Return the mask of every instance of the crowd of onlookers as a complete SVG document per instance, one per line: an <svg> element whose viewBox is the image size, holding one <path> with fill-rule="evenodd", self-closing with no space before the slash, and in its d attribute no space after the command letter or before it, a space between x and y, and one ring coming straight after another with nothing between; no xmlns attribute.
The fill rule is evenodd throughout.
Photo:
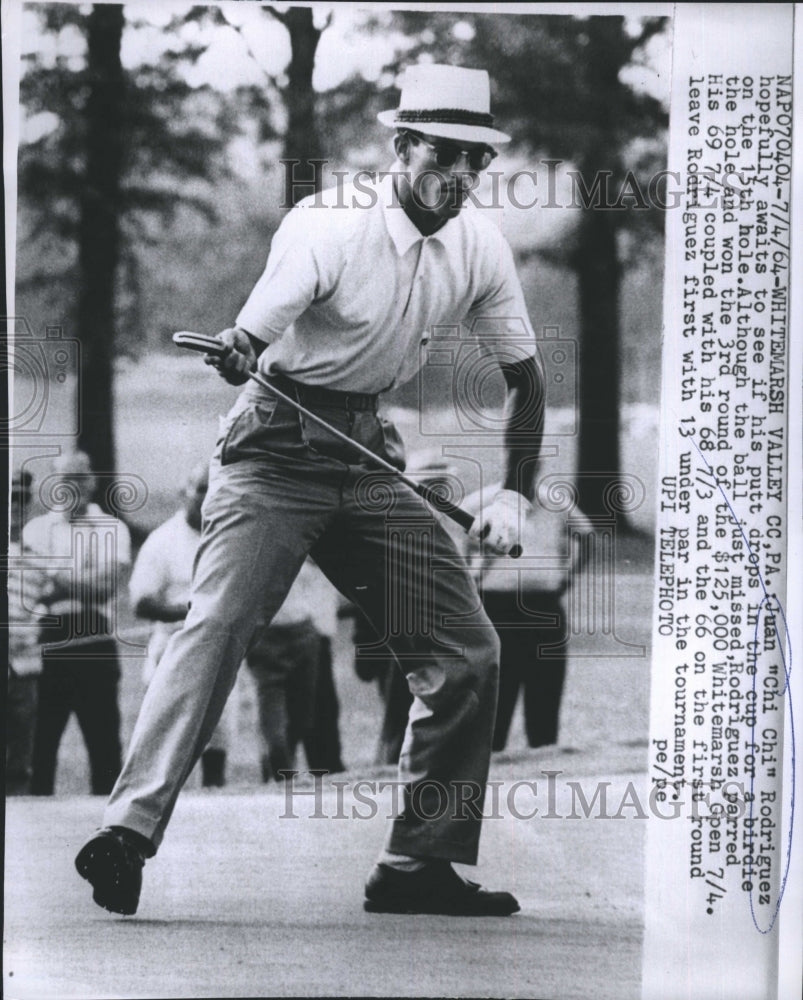
<svg viewBox="0 0 803 1000"><path fill-rule="evenodd" d="M9 616L6 778L7 794L53 795L60 743L70 718L74 713L88 753L92 794L109 794L122 765L119 689L121 670L117 645L118 601L126 600L149 634L142 678L144 691L167 644L186 617L194 558L201 536L201 510L209 479L205 465L190 470L178 494L176 512L146 537L135 554L128 526L96 503L97 481L86 454L74 452L58 456L38 498L45 512L31 517L34 480L24 467L13 475L9 522L8 573ZM340 709L333 667L333 642L340 617L353 615L354 668L359 679L377 684L385 712L365 738L376 746L376 764L395 764L401 752L412 698L403 672L377 631L356 608L346 603L311 560L307 560L279 613L269 622L258 622L244 661L256 694L260 767L263 781L280 780L286 772L305 767L337 773L346 769L341 750ZM582 561L583 533L591 530L577 510L572 515L573 531L567 532L567 517L537 502L524 530L525 550L534 556L519 563L468 548L463 532L454 533L477 578L482 599L501 639L500 689L493 748L503 750L521 689L528 746L557 743L559 711L566 666L566 592ZM231 721L225 713L200 759L203 786L224 786ZM452 473L444 460L427 454L412 458L408 472L430 485L446 482ZM483 502L480 494L466 499L467 507Z"/></svg>

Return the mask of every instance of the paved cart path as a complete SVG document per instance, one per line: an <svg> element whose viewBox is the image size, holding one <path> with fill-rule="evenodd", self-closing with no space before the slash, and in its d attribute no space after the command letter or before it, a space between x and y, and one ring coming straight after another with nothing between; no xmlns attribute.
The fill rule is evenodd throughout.
<svg viewBox="0 0 803 1000"><path fill-rule="evenodd" d="M466 996L627 998L639 995L644 820L625 807L620 820L600 819L598 801L590 819L518 819L510 813L548 812L546 770L556 770L554 812L564 818L572 812L570 780L578 781L589 803L600 781L607 782L607 812L614 815L630 788L648 808L643 746L621 744L578 753L540 751L496 760L491 777L498 784L498 817L485 820L478 875L485 884L515 890L523 911L509 919L368 915L361 908L364 876L382 842L390 797L377 792L375 818L353 818L370 810L346 791L325 787L316 806L327 818L314 819L315 797L293 799L297 819L286 818L287 801L280 789L184 792L159 855L147 864L140 912L133 918L114 917L91 903L91 889L73 870L73 854L101 816L102 800L88 796L9 800L6 831L4 995L8 998L314 996ZM538 792L520 783L523 778L538 781Z"/></svg>
<svg viewBox="0 0 803 1000"><path fill-rule="evenodd" d="M485 996L629 1000L640 995L644 838L647 822L623 807L621 820L544 818L549 809L547 770L556 771L554 814L564 817L572 813L570 781L578 782L588 804L605 781L609 814L616 814L630 788L649 812L646 786L649 613L652 590L649 546L642 542L633 561L624 543L615 579L617 640L603 633L573 639L561 717L561 748L525 749L519 715L513 722L508 755L495 755L490 778L499 783L500 818L485 821L477 875L484 884L516 892L523 912L504 920L364 914L362 883L383 841L390 799L379 795L374 818L353 819L352 807L367 813L345 789L339 820L337 789L325 788L320 810L329 818L311 819L315 799L296 799L297 819L287 819L285 796L274 786L259 786L252 703L245 698L230 755L230 786L223 790L201 791L195 775L182 794L159 856L147 863L140 912L133 918L114 917L92 904L90 887L73 870L74 854L101 817L103 800L80 794L88 785L84 750L73 722L62 745L56 798L7 801L3 989L6 998L44 998L331 996ZM355 678L347 635L335 649L345 759L352 769L342 780L393 778L393 770L376 771L371 765L379 715L377 692ZM121 696L126 740L141 698L141 659L124 657ZM510 807L525 816L540 807L536 819L517 819ZM519 784L537 780L538 794Z"/></svg>

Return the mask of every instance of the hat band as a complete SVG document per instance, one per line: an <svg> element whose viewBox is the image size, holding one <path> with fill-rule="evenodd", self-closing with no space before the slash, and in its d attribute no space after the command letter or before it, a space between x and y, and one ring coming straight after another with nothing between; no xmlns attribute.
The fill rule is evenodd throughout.
<svg viewBox="0 0 803 1000"><path fill-rule="evenodd" d="M396 122L421 123L460 124L492 128L494 123L494 116L490 114L457 109L433 109L424 111L408 110L397 110L396 117Z"/></svg>

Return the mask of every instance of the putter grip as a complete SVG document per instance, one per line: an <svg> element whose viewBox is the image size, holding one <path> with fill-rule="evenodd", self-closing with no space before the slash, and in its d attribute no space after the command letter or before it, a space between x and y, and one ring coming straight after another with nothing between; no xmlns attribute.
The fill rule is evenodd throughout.
<svg viewBox="0 0 803 1000"><path fill-rule="evenodd" d="M187 331L182 331L173 334L173 342L179 347L195 351L219 358L224 358L230 349L215 337Z"/></svg>

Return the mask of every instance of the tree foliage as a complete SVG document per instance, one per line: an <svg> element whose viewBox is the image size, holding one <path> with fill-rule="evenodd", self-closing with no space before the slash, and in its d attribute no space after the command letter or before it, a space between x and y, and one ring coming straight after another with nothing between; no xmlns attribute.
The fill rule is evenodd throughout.
<svg viewBox="0 0 803 1000"><path fill-rule="evenodd" d="M21 80L20 98L27 117L42 124L39 137L19 146L19 174L24 258L40 263L21 278L21 290L47 284L53 293L58 318L80 341L79 446L89 454L96 469L110 474L114 470L113 397L113 358L122 346L116 332L126 325L119 306L137 301L137 295L123 295L120 285L137 286L138 248L149 241L149 226L169 221L178 206L189 206L211 218L215 215L202 183L214 177L230 129L224 103L207 88L190 88L180 69L199 57L202 48L165 49L155 62L124 69L121 53L124 30L137 27L127 23L122 5L97 3L88 12L68 5L41 5L33 8L40 20L42 36L50 36L57 56L51 60L33 50ZM207 12L201 7L185 16L184 21L204 19ZM68 55L60 43L69 30L72 40Z"/></svg>
<svg viewBox="0 0 803 1000"><path fill-rule="evenodd" d="M19 290L46 286L65 304L60 318L69 324L77 321L73 291L80 280L78 244L86 205L93 128L118 143L119 181L101 196L120 221L117 304L134 303L139 262L137 249L154 241L180 208L188 206L211 222L215 214L211 183L225 171L224 151L236 127L236 102L246 100L245 95L222 96L209 86L191 87L183 71L203 54L203 46L180 44L179 23L210 18L215 8L194 8L168 31L178 44L133 67L122 68L118 87L102 96L92 84L98 70L90 65L89 36L93 18L122 17L123 8L112 4L114 14L97 5L97 13L69 4L44 4L31 7L40 20L41 35L55 45L56 59L46 59L41 48L27 56L20 83L20 101L27 119L47 124L33 140L20 142L18 163L21 227L21 260L34 262L19 275ZM85 44L81 54L62 55L59 42L66 30L79 35ZM119 61L121 44L106 35L94 57ZM122 22L121 31L136 32L142 22ZM117 315L118 326L124 330L131 315ZM135 344L118 339L117 349L133 349Z"/></svg>
<svg viewBox="0 0 803 1000"><path fill-rule="evenodd" d="M322 171L320 163L322 156L320 121L320 102L313 85L316 54L321 35L332 24L333 16L331 11L320 26L316 24L313 8L291 7L282 12L272 7L263 7L265 15L283 25L288 34L290 46L290 59L284 73L278 74L267 71L261 53L255 51L248 39L246 29L224 18L225 23L238 32L250 56L262 72L269 90L282 105L286 114L286 125L283 136L284 159L296 161L287 165L289 176L285 201L289 206L321 187ZM274 137L270 124L270 102L259 108L254 104L260 126L260 139Z"/></svg>

